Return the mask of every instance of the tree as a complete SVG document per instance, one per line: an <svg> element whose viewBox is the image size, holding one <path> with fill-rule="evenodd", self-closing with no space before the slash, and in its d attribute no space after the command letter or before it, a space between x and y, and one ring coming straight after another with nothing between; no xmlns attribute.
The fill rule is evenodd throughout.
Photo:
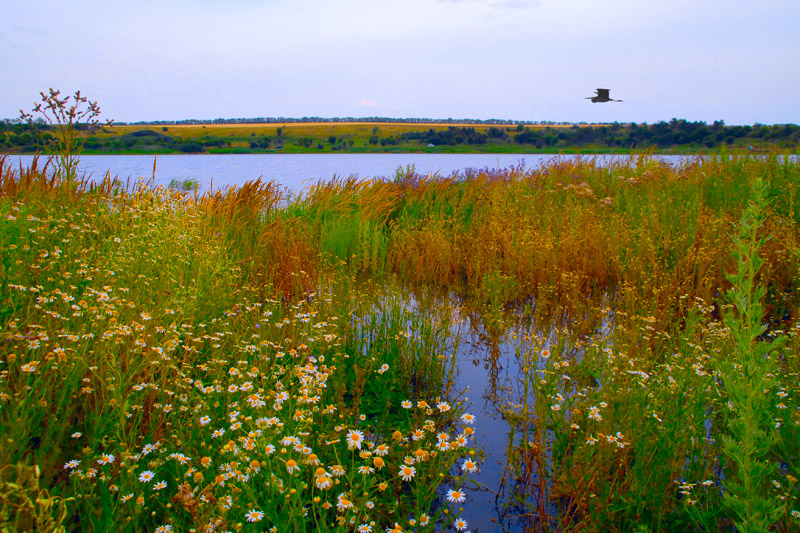
<svg viewBox="0 0 800 533"><path fill-rule="evenodd" d="M193 141L183 143L178 146L178 150L185 153L200 153L204 151L204 147L199 142Z"/></svg>

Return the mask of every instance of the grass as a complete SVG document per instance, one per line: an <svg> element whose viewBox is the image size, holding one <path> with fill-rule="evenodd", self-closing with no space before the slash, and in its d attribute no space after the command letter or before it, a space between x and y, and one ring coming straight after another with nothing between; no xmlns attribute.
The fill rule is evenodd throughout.
<svg viewBox="0 0 800 533"><path fill-rule="evenodd" d="M352 526L426 520L444 527L458 512L432 506L440 482L459 487L463 477L449 474L453 463L475 451L467 445L472 429L458 420L464 407L443 397L446 354L440 327L408 316L396 305L374 315L371 302L384 300L334 276L314 279L314 293L301 289L309 284L302 270L267 278L264 273L279 264L257 256L246 262L242 253L257 251L261 231L274 231L268 210L278 201L273 184L254 183L227 193L193 197L168 189L123 191L110 181L93 190L67 182L51 182L39 173L29 181L5 168L2 176L3 324L2 428L5 441L0 461L9 477L2 498L2 526L23 530L49 522L54 529L141 530L284 527L353 530ZM40 510L35 492L43 486L50 490L55 504ZM402 401L413 401L412 409L402 410ZM407 383L425 379L412 390Z"/></svg>
<svg viewBox="0 0 800 533"><path fill-rule="evenodd" d="M533 530L595 531L794 530L800 522L798 496L800 280L799 213L795 198L800 170L795 159L774 155L756 158L732 154L670 166L642 154L602 167L592 158L554 160L542 168L474 172L458 177L419 176L409 168L387 182L339 178L286 203L275 183L249 182L239 188L206 193L171 189L125 188L109 179L95 185L50 177L39 167L15 171L3 164L0 176L2 373L0 422L6 442L0 453L0 521L9 528L157 530L364 529L433 530L461 527L461 491L481 456L466 404L453 386L460 314L479 316L490 339L512 346L522 372L514 383L493 392L493 405L510 426L503 502Z"/></svg>
<svg viewBox="0 0 800 533"><path fill-rule="evenodd" d="M537 152L552 153L554 149L538 149L531 145L508 142L494 142L490 139L482 144L465 144L430 146L422 142L402 139L402 135L414 132L446 131L450 128L471 128L484 135L491 129L516 133L514 125L419 123L326 122L288 122L290 123L178 125L163 126L151 125L112 125L99 130L88 147L85 153L174 153L187 143L200 143L208 153L435 153L526 153ZM144 139L152 139L155 135L172 137L173 143L169 145L154 141L149 144ZM556 125L530 125L526 129L565 128L572 126ZM133 145L126 144L124 139L132 134L139 136L141 143ZM607 153L626 151L605 149ZM150 132L151 137L143 136L144 132Z"/></svg>
<svg viewBox="0 0 800 533"><path fill-rule="evenodd" d="M141 130L160 132L166 127L169 134L185 139L195 139L210 133L221 136L248 137L252 134L259 136L275 136L279 127L286 133L298 137L326 138L331 135L351 136L366 141L377 127L379 133L393 135L429 129L446 130L451 126L462 127L472 127L479 131L483 132L493 127L513 127L513 125L479 124L410 123L350 122L286 122L288 123L247 124L171 125L167 126L147 125L114 125L103 129L102 135L121 135ZM547 125L535 126L530 125L526 128L536 128L545 129ZM570 127L572 125L549 125L553 128Z"/></svg>

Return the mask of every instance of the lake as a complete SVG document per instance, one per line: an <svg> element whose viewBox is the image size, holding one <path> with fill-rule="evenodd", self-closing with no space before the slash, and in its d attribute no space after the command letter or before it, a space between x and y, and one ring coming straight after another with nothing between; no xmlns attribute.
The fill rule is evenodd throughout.
<svg viewBox="0 0 800 533"><path fill-rule="evenodd" d="M393 177L397 169L413 165L417 173L424 175L436 173L443 177L468 168L506 168L523 164L529 168L535 168L555 158L574 158L580 156L544 154L213 154L197 155L159 155L156 160L155 185L167 185L172 181L192 180L198 182L200 190L223 188L259 178L276 181L295 194L311 184L321 180L328 180L335 176L344 177L354 174L361 178ZM152 178L155 155L85 155L80 157L79 172L100 179L108 172L122 180L137 180L141 177ZM7 163L17 166L30 164L33 156L8 155ZM688 156L657 156L664 160L674 162L686 160ZM613 159L628 156L600 156L601 163Z"/></svg>

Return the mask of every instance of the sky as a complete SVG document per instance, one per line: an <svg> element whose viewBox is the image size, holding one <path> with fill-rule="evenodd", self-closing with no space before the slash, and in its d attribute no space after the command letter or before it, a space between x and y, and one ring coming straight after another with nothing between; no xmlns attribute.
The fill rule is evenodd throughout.
<svg viewBox="0 0 800 533"><path fill-rule="evenodd" d="M20 108L28 112L50 86L70 95L77 90L100 104L102 118L125 122L194 119L272 117L357 117L502 119L531 121L652 123L677 119L744 125L800 123L800 0L138 0L134 2L111 0L1 0L0 5L0 118L19 118ZM591 103L595 88L608 88L619 102Z"/></svg>

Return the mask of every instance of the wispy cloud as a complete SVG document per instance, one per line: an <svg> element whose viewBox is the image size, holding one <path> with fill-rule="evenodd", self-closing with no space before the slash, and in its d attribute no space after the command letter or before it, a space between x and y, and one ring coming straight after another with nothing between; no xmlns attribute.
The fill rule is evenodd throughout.
<svg viewBox="0 0 800 533"><path fill-rule="evenodd" d="M8 27L16 32L30 35L38 37L42 37L47 35L47 33L40 29L30 27L17 24L9 24Z"/></svg>
<svg viewBox="0 0 800 533"><path fill-rule="evenodd" d="M537 6L542 3L538 0L501 0L490 3L489 6L496 9L524 9Z"/></svg>
<svg viewBox="0 0 800 533"><path fill-rule="evenodd" d="M361 99L358 103L359 106L364 107L380 107L380 104L374 101L366 99Z"/></svg>
<svg viewBox="0 0 800 533"><path fill-rule="evenodd" d="M487 5L492 8L499 9L522 9L537 6L541 4L541 0L438 0L439 2L448 3L479 3Z"/></svg>

